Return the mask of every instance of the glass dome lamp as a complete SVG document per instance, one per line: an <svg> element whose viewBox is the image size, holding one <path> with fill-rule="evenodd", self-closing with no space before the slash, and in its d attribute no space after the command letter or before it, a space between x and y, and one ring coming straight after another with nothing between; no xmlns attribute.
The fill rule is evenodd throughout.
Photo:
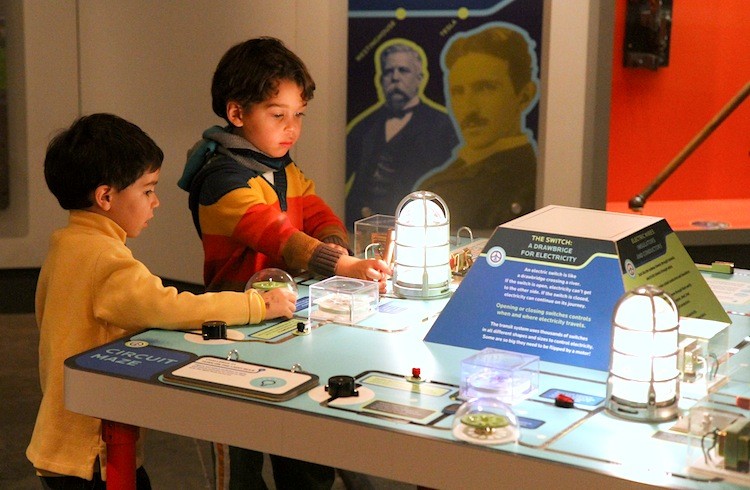
<svg viewBox="0 0 750 490"><path fill-rule="evenodd" d="M449 213L446 203L437 195L428 191L416 191L405 197L399 204L396 211L394 263L393 272L393 290L396 295L407 298L437 298L447 296L451 279L450 260L450 246Z"/></svg>
<svg viewBox="0 0 750 490"><path fill-rule="evenodd" d="M647 285L635 289L623 295L615 306L612 319L612 348L607 386L607 398L606 407L609 412L622 418L647 422L659 422L673 419L678 416L679 384L679 371L677 362L679 318L678 309L671 297L658 287Z"/></svg>

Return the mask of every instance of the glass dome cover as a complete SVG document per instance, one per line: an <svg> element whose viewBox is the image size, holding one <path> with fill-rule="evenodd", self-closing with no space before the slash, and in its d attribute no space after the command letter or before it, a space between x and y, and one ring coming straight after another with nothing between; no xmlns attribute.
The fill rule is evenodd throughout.
<svg viewBox="0 0 750 490"><path fill-rule="evenodd" d="M257 272L250 278L245 287L245 291L252 288L261 291L268 291L276 288L283 287L295 293L298 293L298 288L296 283L292 277L286 272L277 268L266 268Z"/></svg>
<svg viewBox="0 0 750 490"><path fill-rule="evenodd" d="M452 432L457 439L476 444L489 445L503 444L517 441L520 433L518 419L509 405L493 397L476 397L468 400L459 407L454 416Z"/></svg>

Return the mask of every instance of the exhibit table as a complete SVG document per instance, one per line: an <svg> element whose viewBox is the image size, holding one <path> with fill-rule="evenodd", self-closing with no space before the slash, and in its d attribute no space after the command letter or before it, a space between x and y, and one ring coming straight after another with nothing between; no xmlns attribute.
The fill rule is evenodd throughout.
<svg viewBox="0 0 750 490"><path fill-rule="evenodd" d="M422 340L448 299L408 300L384 296L375 314L354 325L321 322L305 333L298 324L307 320L305 301L311 282L300 283L299 319L227 329L227 339L204 340L202 333L149 329L67 359L65 367L65 404L69 410L114 422L257 450L433 488L600 488L607 487L740 488L747 482L694 471L689 467L701 453L695 438L686 433L684 420L694 404L714 405L723 411L747 416L748 412L734 405L736 395L750 396L746 378L731 379L750 361L749 349L733 351L722 364L723 381L708 398L701 391L681 397L680 406L684 419L655 424L627 421L604 410L607 372L541 361L537 389L531 396L511 406L521 425L519 441L499 444L463 438L452 429L463 362L478 351ZM744 296L730 306L732 322L728 342L734 347L750 335L749 307L743 308ZM750 275L705 273L713 287L750 289ZM357 396L332 397L325 387L339 376L351 376L356 381ZM558 406L555 401L561 392L574 399L573 407Z"/></svg>

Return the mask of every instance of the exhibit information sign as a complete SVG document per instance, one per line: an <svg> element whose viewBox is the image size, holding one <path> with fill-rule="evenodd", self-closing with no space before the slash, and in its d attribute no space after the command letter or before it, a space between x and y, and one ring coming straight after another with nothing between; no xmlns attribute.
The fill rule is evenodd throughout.
<svg viewBox="0 0 750 490"><path fill-rule="evenodd" d="M478 349L489 347L537 355L541 360L601 370L608 370L611 339L611 319L614 305L625 292L642 285L652 284L662 288L675 299L681 315L730 323L728 317L665 219L559 206L548 206L498 227L427 335L425 341Z"/></svg>

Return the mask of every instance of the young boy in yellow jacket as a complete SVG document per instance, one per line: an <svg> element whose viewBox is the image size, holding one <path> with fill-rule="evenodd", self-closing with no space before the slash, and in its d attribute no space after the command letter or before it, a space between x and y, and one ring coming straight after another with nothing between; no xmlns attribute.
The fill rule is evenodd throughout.
<svg viewBox="0 0 750 490"><path fill-rule="evenodd" d="M70 212L68 225L52 234L49 252L41 270L36 292L36 319L40 330L39 369L43 396L31 440L26 453L46 488L105 488L106 446L101 437L101 420L67 411L63 401L63 364L66 358L148 327L171 329L197 328L206 320L222 320L229 324L257 323L266 319L292 316L296 298L294 293L279 288L262 294L257 291L208 293L197 295L167 287L140 262L135 259L125 243L127 238L135 238L146 228L159 202L155 192L164 153L150 137L134 124L111 114L95 114L80 118L50 142L45 158L44 172L47 185L62 207ZM142 466L142 455L139 450L137 483L139 489L150 489L149 477Z"/></svg>

